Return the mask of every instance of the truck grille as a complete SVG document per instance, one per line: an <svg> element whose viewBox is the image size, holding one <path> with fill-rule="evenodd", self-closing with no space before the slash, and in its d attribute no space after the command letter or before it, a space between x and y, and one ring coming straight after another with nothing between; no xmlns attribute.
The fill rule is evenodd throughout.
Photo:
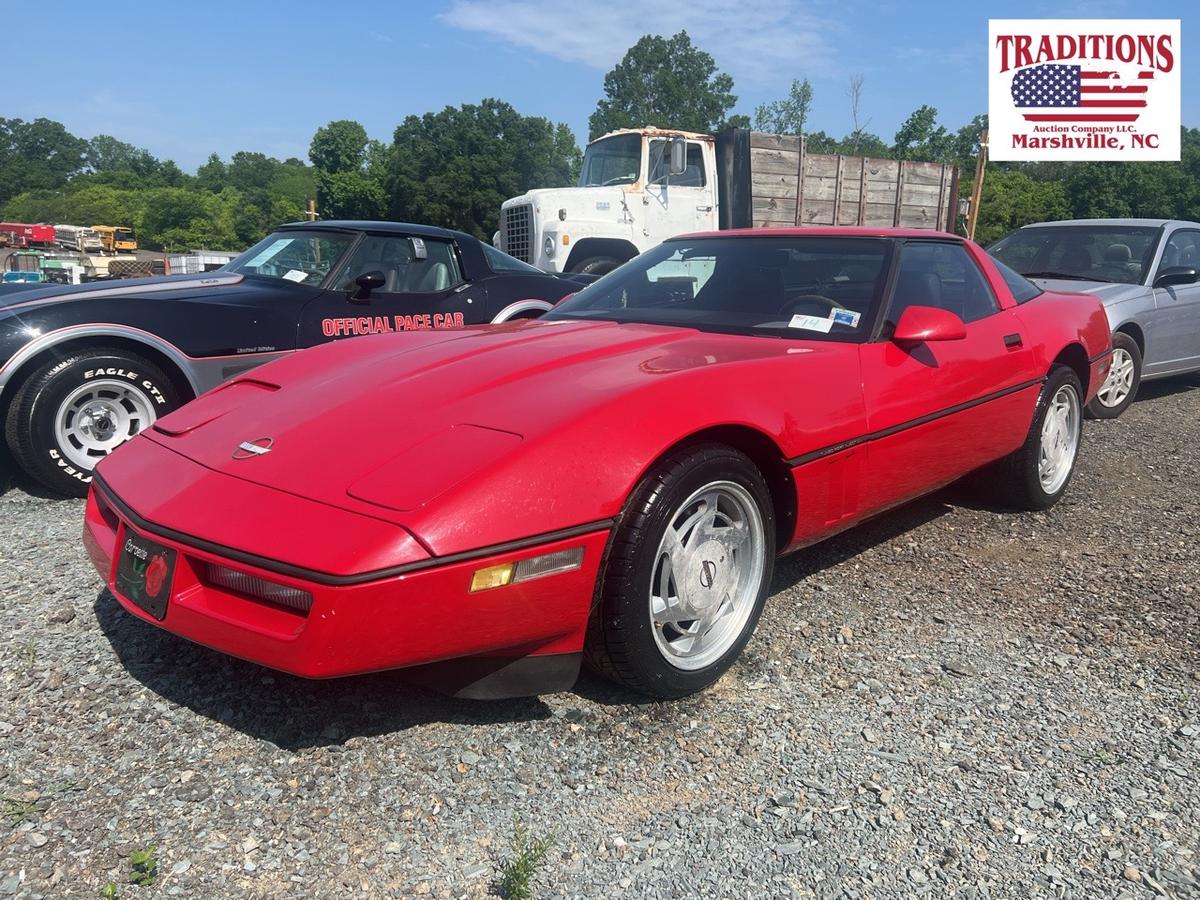
<svg viewBox="0 0 1200 900"><path fill-rule="evenodd" d="M502 236L504 249L507 253L515 258L528 263L532 262L531 255L532 233L532 210L530 205L519 205L505 209L502 227Z"/></svg>

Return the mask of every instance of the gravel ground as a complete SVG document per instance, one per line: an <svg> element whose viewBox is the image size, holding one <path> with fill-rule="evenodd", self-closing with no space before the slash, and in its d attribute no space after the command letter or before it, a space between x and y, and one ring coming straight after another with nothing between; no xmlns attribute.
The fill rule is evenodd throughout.
<svg viewBox="0 0 1200 900"><path fill-rule="evenodd" d="M128 617L99 587L78 540L81 503L41 499L18 484L0 496L5 627L0 641L0 895L94 897L111 880L125 897L484 896L492 891L517 818L533 836L556 836L536 885L543 897L971 896L1200 897L1200 624L1200 482L1200 377L1145 387L1144 396L1119 422L1088 424L1080 470L1064 502L1047 514L1012 515L976 505L956 488L870 523L779 565L773 599L741 664L711 691L686 701L655 706L586 677L574 692L506 702L456 702L410 687L396 674L308 684L191 645ZM159 876L152 887L130 885L130 853L156 845Z"/></svg>

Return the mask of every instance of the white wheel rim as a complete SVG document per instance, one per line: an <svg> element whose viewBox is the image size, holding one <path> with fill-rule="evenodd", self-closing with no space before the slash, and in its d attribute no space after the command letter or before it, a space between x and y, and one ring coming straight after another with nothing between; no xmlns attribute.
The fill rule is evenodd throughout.
<svg viewBox="0 0 1200 900"><path fill-rule="evenodd" d="M1069 385L1063 385L1054 394L1048 405L1042 427L1039 458L1039 477L1042 488L1048 494L1055 494L1063 487L1071 473L1078 450L1081 422L1078 393Z"/></svg>
<svg viewBox="0 0 1200 900"><path fill-rule="evenodd" d="M764 577L766 544L761 512L749 492L736 483L721 480L698 489L674 511L656 553L649 592L649 609L656 646L666 661L675 668L691 671L701 669L719 660L739 639L753 611Z"/></svg>
<svg viewBox="0 0 1200 900"><path fill-rule="evenodd" d="M1132 391L1135 372L1135 364L1132 356L1126 349L1116 348L1113 352L1110 369L1105 381L1097 395L1102 405L1109 408L1117 407L1127 399Z"/></svg>
<svg viewBox="0 0 1200 900"><path fill-rule="evenodd" d="M55 417L55 438L59 450L65 458L79 469L89 471L101 460L122 444L153 423L157 417L152 399L132 384L112 379L99 379L80 386L70 393L60 405Z"/></svg>

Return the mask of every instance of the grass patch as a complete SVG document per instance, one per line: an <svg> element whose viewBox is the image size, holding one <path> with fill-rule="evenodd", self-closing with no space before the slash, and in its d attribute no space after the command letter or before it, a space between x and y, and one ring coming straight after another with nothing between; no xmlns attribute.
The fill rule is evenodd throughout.
<svg viewBox="0 0 1200 900"><path fill-rule="evenodd" d="M554 834L531 841L527 829L515 814L513 826L512 857L502 864L496 887L498 894L507 900L530 900L533 896L533 883L539 871L544 865L547 854L554 842Z"/></svg>
<svg viewBox="0 0 1200 900"><path fill-rule="evenodd" d="M153 884L157 876L157 846L151 845L140 850L133 851L130 855L129 859L131 867L130 882L137 885L148 886Z"/></svg>
<svg viewBox="0 0 1200 900"><path fill-rule="evenodd" d="M0 814L9 825L14 828L33 818L37 810L35 803L6 796L3 800L3 807Z"/></svg>

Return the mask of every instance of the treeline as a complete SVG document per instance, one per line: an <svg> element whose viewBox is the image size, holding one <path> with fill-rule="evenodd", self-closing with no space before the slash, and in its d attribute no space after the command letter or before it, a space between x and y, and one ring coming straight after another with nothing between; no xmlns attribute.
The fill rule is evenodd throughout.
<svg viewBox="0 0 1200 900"><path fill-rule="evenodd" d="M277 224L302 218L309 198L315 198L320 218L385 218L455 227L487 240L496 228L500 203L531 188L569 185L576 181L582 156L576 138L567 125L523 114L499 99L406 117L395 130L390 144L370 139L359 122L332 121L313 135L307 161L241 150L226 161L214 154L193 174L106 134L83 140L51 120L0 119L0 217L27 222L133 225L143 246L164 249L240 249L258 240ZM961 167L960 196L970 196L985 115L952 130L939 123L937 108L921 104L888 141L870 130L864 79L855 75L846 91L848 131L841 137L806 130L815 95L808 80L794 80L785 98L758 106L753 117L731 113L737 101L732 77L718 70L713 58L682 32L669 38L647 35L640 39L604 79L604 93L589 120L590 138L617 128L651 125L697 131L750 126L773 133L806 134L810 152L949 162ZM985 243L1027 222L1077 217L1138 216L1200 220L1200 129L1183 128L1180 163L990 163L986 173L976 238Z"/></svg>

